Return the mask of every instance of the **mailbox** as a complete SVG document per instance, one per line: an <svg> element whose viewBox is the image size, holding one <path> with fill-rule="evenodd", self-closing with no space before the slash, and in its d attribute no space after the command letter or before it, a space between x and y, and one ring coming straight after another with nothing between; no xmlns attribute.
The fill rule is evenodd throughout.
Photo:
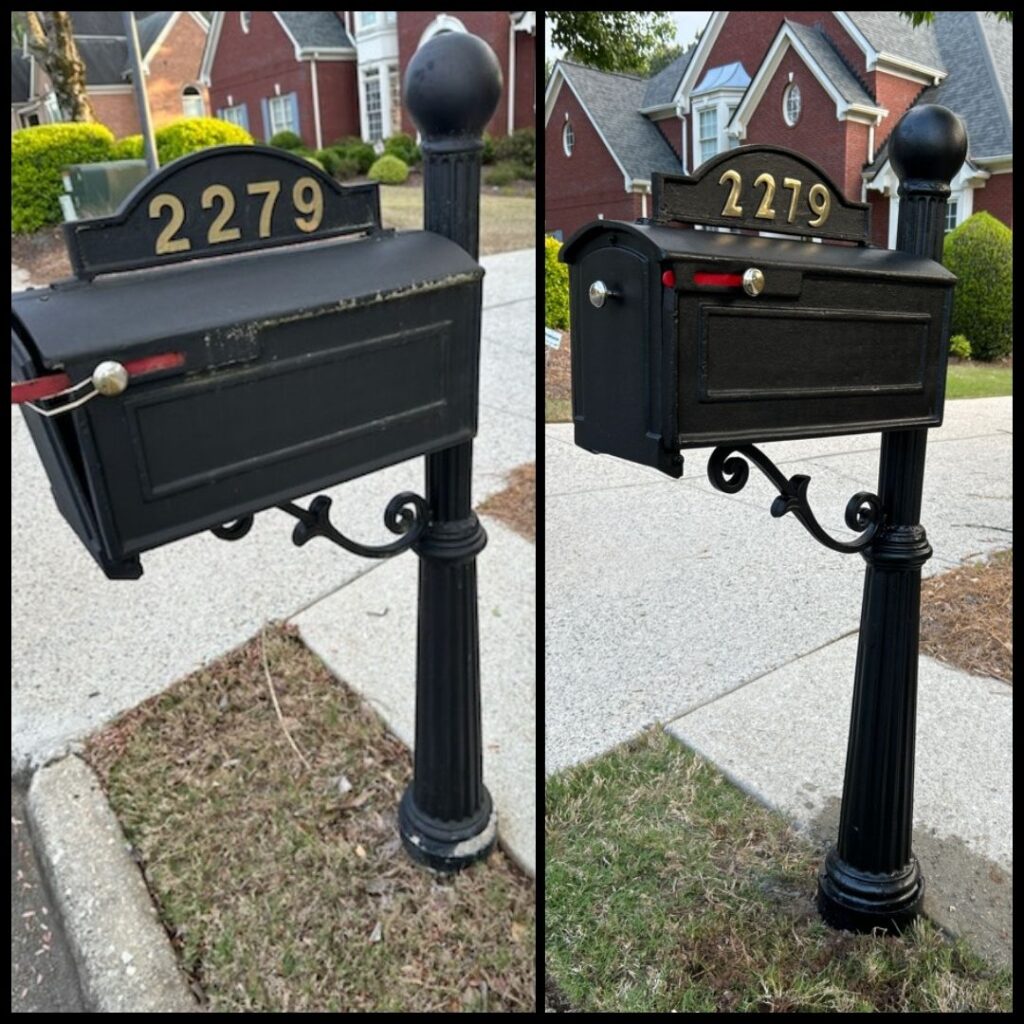
<svg viewBox="0 0 1024 1024"><path fill-rule="evenodd" d="M461 247L435 233L382 231L376 185L340 186L308 162L277 149L243 146L207 150L176 161L139 185L113 217L64 225L77 278L12 296L12 367L14 386L61 512L110 578L141 576L139 553L411 457L450 447L475 436L482 269Z"/></svg>
<svg viewBox="0 0 1024 1024"><path fill-rule="evenodd" d="M736 149L705 163L695 177L654 175L654 219L633 224L602 220L585 225L562 247L561 258L569 265L573 415L577 445L653 466L677 478L682 472L681 449L939 425L942 419L948 342L948 320L955 276L931 260L867 246L867 207L846 201L822 171L801 156L773 146ZM806 236L799 239L759 236L758 230ZM727 224L748 233L721 233ZM709 225L705 230L680 223Z"/></svg>

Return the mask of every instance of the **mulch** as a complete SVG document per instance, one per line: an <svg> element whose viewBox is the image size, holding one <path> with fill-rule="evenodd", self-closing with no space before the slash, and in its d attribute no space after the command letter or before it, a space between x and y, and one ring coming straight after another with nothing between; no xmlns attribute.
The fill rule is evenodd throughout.
<svg viewBox="0 0 1024 1024"><path fill-rule="evenodd" d="M491 496L478 508L479 512L502 520L514 530L531 541L535 541L536 515L536 496L535 463L527 463L514 468L508 476L508 484L503 490Z"/></svg>

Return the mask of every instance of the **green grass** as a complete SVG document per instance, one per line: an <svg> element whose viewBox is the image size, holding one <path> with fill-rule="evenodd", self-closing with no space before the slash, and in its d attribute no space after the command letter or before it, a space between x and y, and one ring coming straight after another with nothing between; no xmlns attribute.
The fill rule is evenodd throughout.
<svg viewBox="0 0 1024 1024"><path fill-rule="evenodd" d="M1011 974L986 965L961 943L952 943L925 920L903 937L858 936L830 930L820 922L813 903L820 852L794 834L786 822L734 788L715 769L657 728L627 745L548 780L546 791L546 954L549 1002L557 1008L591 1012L866 1011L1010 1011Z"/></svg>
<svg viewBox="0 0 1024 1024"><path fill-rule="evenodd" d="M205 994L210 1012L419 1012L476 1009L528 1011L535 1007L534 886L500 851L456 876L438 876L414 864L400 847L394 808L412 773L408 752L358 696L334 679L291 630L276 627L189 677L91 737L86 753L103 780L111 803L143 867L163 923L175 942L182 964ZM284 724L309 763L307 770L289 745L273 707L263 667L263 643Z"/></svg>
<svg viewBox="0 0 1024 1024"><path fill-rule="evenodd" d="M946 399L991 397L1012 395L1012 368L990 364L973 362L953 365L948 368Z"/></svg>

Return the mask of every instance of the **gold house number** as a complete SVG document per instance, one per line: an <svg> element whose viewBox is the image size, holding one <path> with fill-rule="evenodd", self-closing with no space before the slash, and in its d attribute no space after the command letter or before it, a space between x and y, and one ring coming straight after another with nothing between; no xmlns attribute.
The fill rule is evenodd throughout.
<svg viewBox="0 0 1024 1024"><path fill-rule="evenodd" d="M808 221L808 227L822 226L830 214L831 197L828 189L822 183L814 183L807 194L807 204L814 217ZM729 184L729 192L721 212L722 217L743 217L743 208L739 204L742 188L742 178L738 171L730 169L723 172L719 180L720 185ZM754 188L764 188L761 200L753 217L773 221L777 215L773 204L777 188L775 178L765 171L754 179ZM782 184L783 190L789 190L790 198L788 206L787 223L793 223L796 217L799 200L803 184L799 179L784 177Z"/></svg>
<svg viewBox="0 0 1024 1024"><path fill-rule="evenodd" d="M192 243L187 237L176 237L187 219L185 205L179 197L170 193L160 193L151 199L148 210L150 220L159 220L166 212L170 215L156 238L154 250L157 255L191 251ZM211 184L203 192L199 203L204 210L216 210L207 233L208 245L241 240L241 228L229 225L236 208L235 194L224 184ZM307 233L315 231L321 224L324 210L324 196L320 185L313 177L305 176L297 180L292 188L291 199L295 214L293 222L298 230ZM257 237L270 238L273 213L281 188L281 182L276 180L247 182L245 194L262 198Z"/></svg>

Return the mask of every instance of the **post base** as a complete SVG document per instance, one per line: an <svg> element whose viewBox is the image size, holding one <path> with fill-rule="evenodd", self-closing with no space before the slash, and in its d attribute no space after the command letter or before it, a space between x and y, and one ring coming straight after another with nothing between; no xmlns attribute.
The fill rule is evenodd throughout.
<svg viewBox="0 0 1024 1024"><path fill-rule="evenodd" d="M899 933L905 930L921 912L925 883L915 856L911 855L910 863L895 873L871 873L857 870L839 858L838 850L834 847L829 850L819 874L818 885L818 909L826 923L835 928L867 933L879 927L890 933Z"/></svg>
<svg viewBox="0 0 1024 1024"><path fill-rule="evenodd" d="M493 848L496 840L496 816L490 794L484 786L480 810L472 818L457 822L445 822L422 813L415 805L411 783L401 798L398 815L399 831L406 850L415 861L441 872L455 872L476 861L487 857Z"/></svg>

